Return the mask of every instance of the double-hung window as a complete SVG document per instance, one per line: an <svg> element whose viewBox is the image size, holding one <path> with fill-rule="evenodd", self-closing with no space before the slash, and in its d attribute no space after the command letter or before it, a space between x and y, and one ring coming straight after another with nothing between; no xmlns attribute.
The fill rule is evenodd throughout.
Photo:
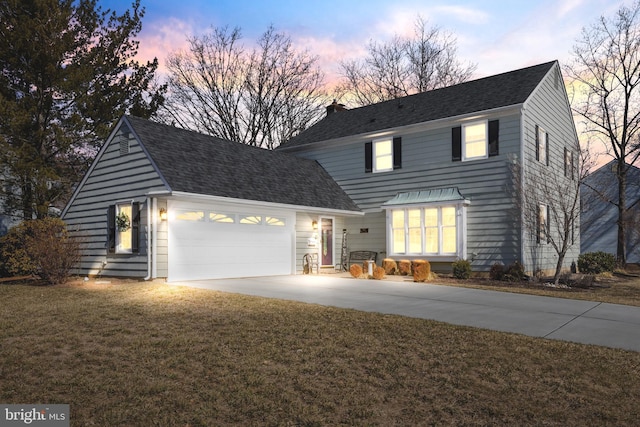
<svg viewBox="0 0 640 427"><path fill-rule="evenodd" d="M452 161L467 161L485 159L499 154L499 120L483 120L469 123L452 128Z"/></svg>
<svg viewBox="0 0 640 427"><path fill-rule="evenodd" d="M401 147L402 141L401 137L390 137L378 139L365 143L365 173L375 173L392 171L396 169L400 169L402 164L401 151Z"/></svg>
<svg viewBox="0 0 640 427"><path fill-rule="evenodd" d="M392 139L388 138L390 139L385 139L373 141L373 172L381 172L393 170L393 154Z"/></svg>
<svg viewBox="0 0 640 427"><path fill-rule="evenodd" d="M537 160L547 166L549 165L549 134L540 126L536 125L535 130L536 152L536 160Z"/></svg>
<svg viewBox="0 0 640 427"><path fill-rule="evenodd" d="M549 206L545 204L540 204L538 207L537 223L537 227L536 239L537 243L544 243L545 241L549 242Z"/></svg>

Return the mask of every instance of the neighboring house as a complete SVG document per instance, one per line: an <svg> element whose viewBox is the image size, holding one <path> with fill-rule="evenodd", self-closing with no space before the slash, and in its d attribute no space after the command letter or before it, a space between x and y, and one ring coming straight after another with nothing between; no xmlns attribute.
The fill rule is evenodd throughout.
<svg viewBox="0 0 640 427"><path fill-rule="evenodd" d="M85 247L81 273L146 277L167 277L169 281L223 277L300 273L304 254L313 252L325 269L340 266L344 229L347 233L348 251L366 250L397 259L428 259L436 269L450 270L451 261L469 258L475 271L488 271L493 263L521 262L529 272L554 269L557 257L549 244L522 226L522 206L512 188L518 181L529 194L531 173L561 174L577 137L558 63L556 61L348 111L336 103L327 108L327 117L271 152L131 117L122 117L63 212L63 220L84 235ZM576 246L567 253L566 266L578 258L579 230L576 224ZM124 212L132 224L119 232L117 219ZM521 162L524 176L512 177L511 164Z"/></svg>
<svg viewBox="0 0 640 427"><path fill-rule="evenodd" d="M613 160L590 174L581 185L581 253L601 251L617 255L618 211L618 182L615 172L617 161ZM627 263L640 263L640 201L640 169L632 165L628 165L626 196L627 206L630 207L626 235Z"/></svg>

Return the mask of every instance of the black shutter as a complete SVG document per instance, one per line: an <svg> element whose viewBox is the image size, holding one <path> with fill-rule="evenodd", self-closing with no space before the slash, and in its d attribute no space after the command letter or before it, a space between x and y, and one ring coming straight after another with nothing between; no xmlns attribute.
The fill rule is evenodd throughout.
<svg viewBox="0 0 640 427"><path fill-rule="evenodd" d="M489 126L488 133L488 137L489 139L488 143L489 151L489 156L497 156L499 153L499 120L492 120L494 121L489 121L488 126Z"/></svg>
<svg viewBox="0 0 640 427"><path fill-rule="evenodd" d="M536 157L536 161L539 161L540 159L540 150L539 131L539 126L537 125L535 125L535 143Z"/></svg>
<svg viewBox="0 0 640 427"><path fill-rule="evenodd" d="M366 142L365 145L365 173L371 173L372 171L373 158L372 157L372 142Z"/></svg>
<svg viewBox="0 0 640 427"><path fill-rule="evenodd" d="M570 165L569 162L570 162L569 157L569 153L567 148L565 146L564 151L564 176L567 177L568 177Z"/></svg>
<svg viewBox="0 0 640 427"><path fill-rule="evenodd" d="M402 166L401 143L401 137L396 137L394 138L393 139L393 169L400 169Z"/></svg>
<svg viewBox="0 0 640 427"><path fill-rule="evenodd" d="M107 245L108 253L115 253L115 239L116 235L115 222L115 209L116 209L115 205L111 205L108 207L107 218Z"/></svg>
<svg viewBox="0 0 640 427"><path fill-rule="evenodd" d="M549 134L547 131L545 134L546 138L546 142L545 146L546 152L546 166L550 165L549 164L549 154L550 150L549 143Z"/></svg>
<svg viewBox="0 0 640 427"><path fill-rule="evenodd" d="M461 137L461 127L460 126L452 128L452 161L461 161L462 154L461 156L462 149L461 144L462 144Z"/></svg>
<svg viewBox="0 0 640 427"><path fill-rule="evenodd" d="M131 236L132 241L131 243L132 249L132 253L136 253L139 252L139 244L140 238L139 234L140 216L140 203L135 201L132 205L132 214L131 227L132 231Z"/></svg>

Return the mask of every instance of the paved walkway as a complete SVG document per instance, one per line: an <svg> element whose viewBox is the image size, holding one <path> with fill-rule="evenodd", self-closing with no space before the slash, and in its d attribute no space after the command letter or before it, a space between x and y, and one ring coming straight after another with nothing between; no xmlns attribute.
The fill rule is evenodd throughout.
<svg viewBox="0 0 640 427"><path fill-rule="evenodd" d="M371 312L400 315L532 336L640 351L640 307L493 291L414 283L410 281L386 281L359 280L329 275L299 275L183 282L179 285L236 293L303 302Z"/></svg>

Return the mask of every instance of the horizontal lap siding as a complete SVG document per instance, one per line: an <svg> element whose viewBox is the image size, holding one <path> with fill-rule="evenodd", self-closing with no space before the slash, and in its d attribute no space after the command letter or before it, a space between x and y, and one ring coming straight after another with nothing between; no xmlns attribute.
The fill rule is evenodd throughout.
<svg viewBox="0 0 640 427"><path fill-rule="evenodd" d="M525 170L526 194L530 194L533 190L531 186L532 177L537 174L542 174L547 181L557 179L564 180L564 147L571 148L576 137L569 105L563 90L563 83L560 77L556 80L554 74L558 71L554 70L539 86L528 102L524 118L524 143L527 166ZM536 243L536 236L528 229L525 233L525 265L548 272L553 272L557 262L557 254L552 245L545 242L541 244ZM543 127L550 137L549 148L549 166L545 166L540 162L536 160L536 148L535 129L536 125ZM576 224L575 243L569 250L565 258L564 267L569 268L572 261L576 261L580 251L580 239L579 224ZM574 152L574 163L578 165L578 154ZM554 203L553 199L549 200L549 204ZM563 197L560 193L556 197Z"/></svg>
<svg viewBox="0 0 640 427"><path fill-rule="evenodd" d="M147 246L148 242L146 192L166 189L150 162L133 136L130 137L128 154L120 155L120 142L124 135L116 133L103 152L63 218L71 231L81 239L83 252L78 274L99 274L109 276L144 277L147 275ZM140 202L140 227L139 254L107 254L107 207L119 201L128 201Z"/></svg>
<svg viewBox="0 0 640 427"><path fill-rule="evenodd" d="M460 124L455 123L439 128L412 134L393 133L402 138L402 168L390 172L364 173L364 141L308 151L299 154L318 161L334 178L366 214L363 218L347 218L349 250L375 250L383 255L386 250L386 220L381 205L399 193L455 186L471 203L468 209L468 257L475 256L474 269L487 270L493 262L500 261L508 263L520 259L520 231L509 191L512 184L508 163L509 159L520 154L520 114L513 114L503 117L490 117L500 120L500 155L486 159L464 162L453 162L451 150L451 128ZM360 229L368 229L368 233L360 233Z"/></svg>

